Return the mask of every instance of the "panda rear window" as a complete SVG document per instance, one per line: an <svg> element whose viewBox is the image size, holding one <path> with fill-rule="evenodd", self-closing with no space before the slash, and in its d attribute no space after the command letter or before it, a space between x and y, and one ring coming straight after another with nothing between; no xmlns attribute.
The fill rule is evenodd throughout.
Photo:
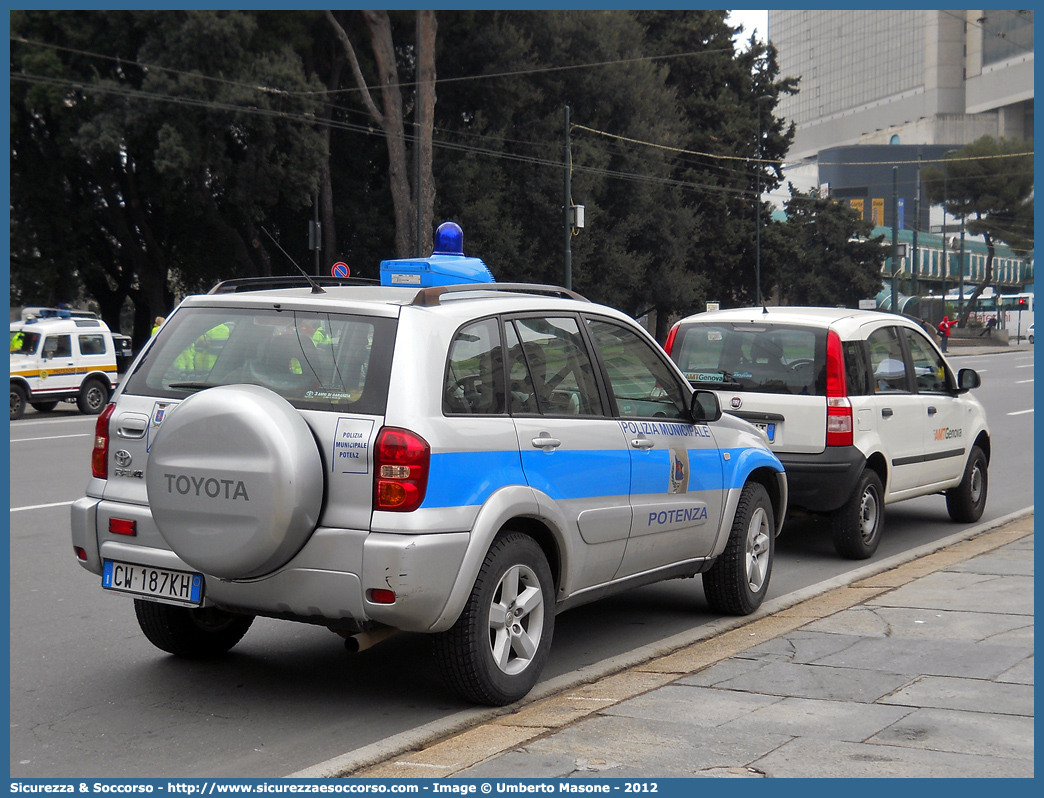
<svg viewBox="0 0 1044 798"><path fill-rule="evenodd" d="M671 355L694 387L801 395L825 395L825 367L826 329L766 323L754 325L747 323L695 323L679 328Z"/></svg>

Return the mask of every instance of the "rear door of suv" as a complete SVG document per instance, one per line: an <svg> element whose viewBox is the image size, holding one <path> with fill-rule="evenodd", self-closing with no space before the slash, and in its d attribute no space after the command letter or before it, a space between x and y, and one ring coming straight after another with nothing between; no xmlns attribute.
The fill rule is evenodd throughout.
<svg viewBox="0 0 1044 798"><path fill-rule="evenodd" d="M599 386L591 353L578 316L565 313L506 317L504 331L508 378L507 399L517 434L523 472L530 486L550 497L576 527L583 542L583 561L575 568L576 582L568 587L571 591L611 580L620 565L631 526L630 490L631 468L625 437L618 423L606 413L607 400Z"/></svg>

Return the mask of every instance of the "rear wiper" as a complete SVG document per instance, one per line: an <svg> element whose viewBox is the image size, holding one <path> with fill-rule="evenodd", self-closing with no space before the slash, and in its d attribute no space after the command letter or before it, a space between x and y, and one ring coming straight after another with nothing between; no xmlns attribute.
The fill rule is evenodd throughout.
<svg viewBox="0 0 1044 798"><path fill-rule="evenodd" d="M180 382L178 383L171 383L167 388L178 390L203 390L211 387L215 387L215 384L200 382Z"/></svg>

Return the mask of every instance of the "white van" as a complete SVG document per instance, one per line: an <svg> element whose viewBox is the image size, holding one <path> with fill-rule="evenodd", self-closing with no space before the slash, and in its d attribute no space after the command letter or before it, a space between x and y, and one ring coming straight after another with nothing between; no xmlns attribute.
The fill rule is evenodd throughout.
<svg viewBox="0 0 1044 798"><path fill-rule="evenodd" d="M92 313L51 308L25 308L21 319L10 323L11 392L10 397L10 419L22 418L27 404L42 413L53 411L59 401L75 401L82 414L97 415L104 408L118 381L116 351L112 335L105 323Z"/></svg>

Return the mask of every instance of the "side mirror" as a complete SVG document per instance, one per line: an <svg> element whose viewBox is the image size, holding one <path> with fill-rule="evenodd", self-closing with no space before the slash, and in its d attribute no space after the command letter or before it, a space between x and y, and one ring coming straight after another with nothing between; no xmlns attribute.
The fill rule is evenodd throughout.
<svg viewBox="0 0 1044 798"><path fill-rule="evenodd" d="M722 415L720 404L717 395L711 391L705 390L698 390L693 393L690 408L690 414L694 422L703 423L713 422L720 419Z"/></svg>
<svg viewBox="0 0 1044 798"><path fill-rule="evenodd" d="M957 379L958 385L958 392L963 392L980 387L981 383L981 379L979 375L974 369L968 368L963 368L959 370Z"/></svg>

